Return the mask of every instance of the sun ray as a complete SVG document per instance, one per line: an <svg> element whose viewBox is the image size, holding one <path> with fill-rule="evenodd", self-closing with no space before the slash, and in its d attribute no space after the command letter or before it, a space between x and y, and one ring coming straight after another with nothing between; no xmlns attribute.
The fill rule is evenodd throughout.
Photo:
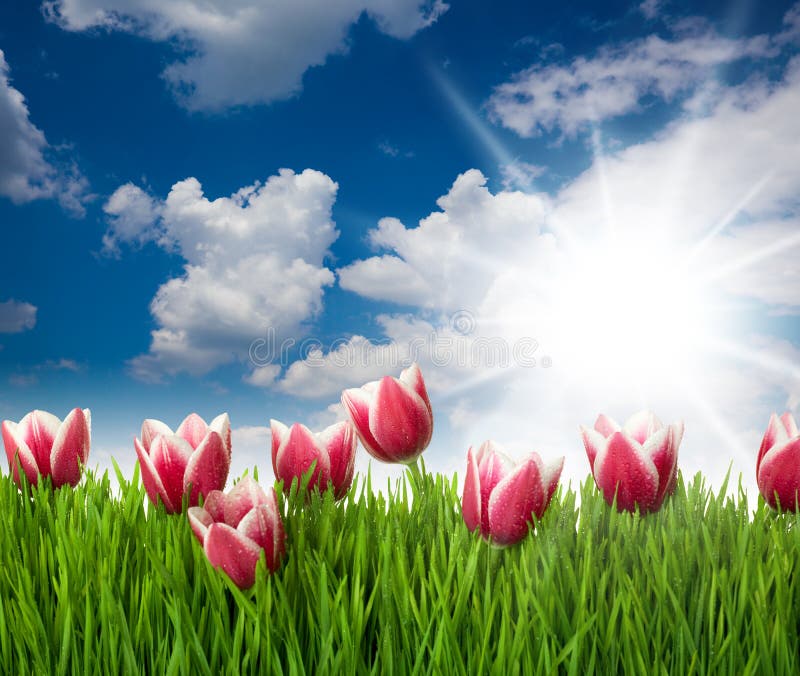
<svg viewBox="0 0 800 676"><path fill-rule="evenodd" d="M709 245L745 208L761 191L773 176L774 170L769 172L756 182L740 201L736 203L704 237L692 247L687 260L690 262L706 249Z"/></svg>
<svg viewBox="0 0 800 676"><path fill-rule="evenodd" d="M719 266L704 276L704 280L709 283L714 282L738 272L740 272L762 261L780 253L788 249L800 246L800 232L796 232L777 241L771 243L757 250L749 252L748 254L728 263Z"/></svg>

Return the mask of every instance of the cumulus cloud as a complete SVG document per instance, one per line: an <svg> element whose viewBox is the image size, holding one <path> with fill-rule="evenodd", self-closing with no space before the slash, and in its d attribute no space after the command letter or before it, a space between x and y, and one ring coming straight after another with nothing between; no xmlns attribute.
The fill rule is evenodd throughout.
<svg viewBox="0 0 800 676"><path fill-rule="evenodd" d="M84 205L91 197L88 192L88 182L81 174L75 164L59 158L60 151L48 143L43 132L31 122L29 110L22 93L12 86L10 79L10 67L0 49L0 195L7 197L18 205L39 199L56 199L66 211L75 216L83 216L85 212Z"/></svg>
<svg viewBox="0 0 800 676"><path fill-rule="evenodd" d="M645 97L651 95L667 101L687 94L714 77L714 68L746 58L763 58L776 54L776 41L765 35L744 39L724 38L706 28L701 34L679 36L669 40L653 35L616 46L602 46L593 57L579 56L567 65L552 64L548 65L536 64L514 75L511 80L496 87L488 102L489 113L495 121L525 137L530 137L557 130L567 137L573 137L593 123L636 111ZM644 3L642 11L654 9L658 3Z"/></svg>
<svg viewBox="0 0 800 676"><path fill-rule="evenodd" d="M350 28L365 13L383 33L399 39L407 39L436 21L449 7L440 0L356 0L289 2L249 0L232 4L221 0L182 0L178 2L162 2L158 0L49 0L43 4L44 15L67 31L85 31L97 28L132 33L156 41L167 41L174 44L178 59L167 66L162 75L180 103L192 110L221 110L232 106L265 103L289 97L300 92L303 74L311 67L323 65L330 55L346 53L348 47L347 36Z"/></svg>
<svg viewBox="0 0 800 676"><path fill-rule="evenodd" d="M127 183L116 189L102 208L107 217L109 227L103 238L103 252L118 256L120 244L143 244L150 241L157 241L161 233L159 222L162 206L159 201L137 186L132 183Z"/></svg>
<svg viewBox="0 0 800 676"><path fill-rule="evenodd" d="M330 217L338 185L323 173L308 169L298 174L285 168L265 182L244 187L231 196L208 200L198 179L189 178L175 184L164 201L156 200L129 183L117 189L104 207L111 220L105 242L154 240L185 260L184 274L162 284L149 306L156 324L149 352L130 361L131 372L141 380L159 380L163 375L184 372L201 375L224 363L245 358L252 342L269 330L280 340L301 331L301 325L321 310L323 289L334 282L333 273L322 263L338 233Z"/></svg>
<svg viewBox="0 0 800 676"><path fill-rule="evenodd" d="M486 176L474 169L459 175L448 193L437 200L440 210L419 221L418 227L408 228L395 218L384 218L368 235L373 248L391 252L348 265L337 270L341 287L370 298L451 311L472 308L476 298L483 298L499 266L530 259L545 214L546 202L543 197L519 192L501 192L493 196L486 187ZM459 276L452 274L456 269L467 274ZM468 272L460 266L469 260Z"/></svg>
<svg viewBox="0 0 800 676"><path fill-rule="evenodd" d="M37 307L29 303L16 301L12 299L0 303L0 333L18 333L27 330L32 329L36 324Z"/></svg>

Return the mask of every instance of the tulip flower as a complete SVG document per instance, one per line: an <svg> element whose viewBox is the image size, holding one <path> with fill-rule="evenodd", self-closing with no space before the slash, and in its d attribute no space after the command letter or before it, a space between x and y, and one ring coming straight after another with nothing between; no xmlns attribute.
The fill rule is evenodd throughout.
<svg viewBox="0 0 800 676"><path fill-rule="evenodd" d="M160 499L168 513L175 513L182 509L183 496L188 494L189 506L197 506L199 494L207 495L212 489L220 490L224 488L229 472L231 456L231 440L230 421L227 413L220 414L208 426L199 415L192 413L181 424L175 433L164 423L158 420L148 419L142 424L141 439L134 439L134 446L140 462L142 481L150 500L156 505Z"/></svg>
<svg viewBox="0 0 800 676"><path fill-rule="evenodd" d="M462 501L462 514L468 529L474 531L479 528L482 536L496 546L507 546L521 541L528 534L528 524L532 522L532 515L541 518L549 504L558 483L563 466L564 457L545 465L535 451L517 463L505 455L493 441L486 441L479 448L476 455L469 447L467 458L467 470Z"/></svg>
<svg viewBox="0 0 800 676"><path fill-rule="evenodd" d="M762 495L771 508L794 511L798 510L798 492L800 492L800 434L793 416L787 412L779 418L776 414L772 415L758 454L756 466L757 482Z"/></svg>
<svg viewBox="0 0 800 676"><path fill-rule="evenodd" d="M340 422L328 427L320 433L314 433L304 425L296 423L289 428L277 420L270 420L272 443L272 463L276 477L283 480L286 490L291 484L293 478L301 479L315 460L316 465L308 485L309 491L316 485L323 491L332 484L335 497L338 501L347 494L353 479L355 454L357 443L357 438L350 422Z"/></svg>
<svg viewBox="0 0 800 676"><path fill-rule="evenodd" d="M32 485L37 484L39 475L50 476L54 487L59 487L65 484L76 486L89 456L91 432L91 415L89 409L74 408L63 421L53 414L38 410L28 413L18 424L8 420L2 422L2 436L10 468L16 485L21 486L19 471L20 464L28 481Z"/></svg>
<svg viewBox="0 0 800 676"><path fill-rule="evenodd" d="M274 572L280 567L285 551L285 534L273 487L266 493L250 476L244 476L227 495L215 489L207 495L203 507L189 507L187 515L195 536L202 545L209 561L214 566L220 568L242 589L250 588L255 582L256 566L263 550L266 555L266 565L269 572Z"/></svg>
<svg viewBox="0 0 800 676"><path fill-rule="evenodd" d="M418 365L414 364L402 372L399 379L387 376L378 381L370 382L359 388L346 389L342 395L342 402L350 417L357 433L366 450L374 457L382 462L412 464L430 443L433 427L432 411L421 372Z"/></svg>
<svg viewBox="0 0 800 676"><path fill-rule="evenodd" d="M616 494L618 510L634 511L637 505L642 513L657 511L661 506L667 494L672 494L676 485L678 449L683 436L684 428L682 421L665 427L652 412L642 411L631 417L622 428L608 416L600 415L592 430L581 425L581 432L593 476L607 503L611 505Z"/></svg>

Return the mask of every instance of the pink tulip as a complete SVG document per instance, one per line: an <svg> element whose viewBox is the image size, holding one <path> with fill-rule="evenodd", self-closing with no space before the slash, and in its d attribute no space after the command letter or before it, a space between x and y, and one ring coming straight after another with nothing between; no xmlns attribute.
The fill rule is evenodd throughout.
<svg viewBox="0 0 800 676"><path fill-rule="evenodd" d="M250 588L255 582L256 566L263 550L266 554L266 565L269 572L274 572L280 567L285 551L285 534L281 517L278 508L274 489L270 488L267 493L250 477L245 475L227 495L217 490L212 490L205 499L203 507L192 507L188 509L187 515L195 536L202 545L209 561L214 566L220 568L242 589Z"/></svg>
<svg viewBox="0 0 800 676"><path fill-rule="evenodd" d="M637 504L641 512L657 511L661 506L667 494L673 494L677 478L677 465L678 449L683 436L684 427L682 421L665 427L652 412L642 411L631 417L622 428L612 419L600 414L592 430L581 426L582 437L596 484L602 492L607 503L611 505L616 494L618 510L634 511Z"/></svg>
<svg viewBox="0 0 800 676"><path fill-rule="evenodd" d="M316 460L316 466L308 485L310 491L315 485L324 491L329 485L333 484L335 497L338 501L347 494L353 479L355 454L357 443L357 438L350 422L340 422L330 426L320 433L314 433L304 425L296 423L289 428L277 420L271 420L272 448L272 463L276 477L283 480L285 489L290 488L293 478L301 479Z"/></svg>
<svg viewBox="0 0 800 676"><path fill-rule="evenodd" d="M479 527L482 536L496 546L507 546L521 541L528 534L528 524L532 522L532 513L540 519L548 506L558 483L564 461L563 457L545 466L539 455L534 452L517 464L502 453L494 442L486 441L479 448L476 455L470 446L467 457L467 470L462 501L462 514L468 529L473 532Z"/></svg>
<svg viewBox="0 0 800 676"><path fill-rule="evenodd" d="M89 456L91 432L91 415L89 409L74 408L63 421L53 414L38 410L28 413L18 424L7 420L2 422L2 434L9 465L15 482L20 486L19 466L21 465L29 483L33 485L37 484L39 475L50 476L54 487L66 484L76 486Z"/></svg>
<svg viewBox="0 0 800 676"><path fill-rule="evenodd" d="M135 439L134 444L140 463L143 484L151 501L156 505L160 499L168 513L175 513L182 509L183 495L188 494L190 506L197 506L199 494L208 495L210 491L223 489L228 478L231 456L231 440L230 421L227 413L220 414L208 426L199 415L191 413L181 424L175 433L160 420L148 419L142 424L141 440Z"/></svg>
<svg viewBox="0 0 800 676"><path fill-rule="evenodd" d="M342 395L342 401L365 448L373 457L384 462L409 464L414 462L429 444L433 428L432 411L421 372L417 365L413 365L402 372L399 379L387 376L378 381L372 381L359 388L346 389Z"/></svg>
<svg viewBox="0 0 800 676"><path fill-rule="evenodd" d="M793 511L798 510L798 492L800 492L800 434L796 423L791 413L787 412L779 418L776 414L772 415L758 454L756 466L757 482L761 493L771 508Z"/></svg>

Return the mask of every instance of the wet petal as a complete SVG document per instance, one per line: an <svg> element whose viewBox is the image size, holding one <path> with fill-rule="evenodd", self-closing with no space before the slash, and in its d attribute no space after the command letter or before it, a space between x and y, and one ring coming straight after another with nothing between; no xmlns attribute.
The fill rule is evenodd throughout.
<svg viewBox="0 0 800 676"><path fill-rule="evenodd" d="M777 510L779 505L781 510L795 511L798 507L798 491L800 491L800 437L796 437L779 446L774 446L767 452L762 460L757 476L757 482L761 493L769 505Z"/></svg>
<svg viewBox="0 0 800 676"><path fill-rule="evenodd" d="M187 509L187 516L194 534L200 543L203 544L208 528L215 521L204 508L195 506Z"/></svg>
<svg viewBox="0 0 800 676"><path fill-rule="evenodd" d="M208 426L203 418L195 413L190 413L184 420L178 428L175 434L184 439L189 443L192 449L196 449L205 437L208 431Z"/></svg>
<svg viewBox="0 0 800 676"><path fill-rule="evenodd" d="M19 438L23 439L33 455L40 473L44 475L51 475L51 455L53 444L62 421L56 416L45 411L35 410L25 416L20 422L17 429L17 434Z"/></svg>
<svg viewBox="0 0 800 676"><path fill-rule="evenodd" d="M145 419L142 425L141 434L141 443L143 448L149 453L152 442L157 436L172 436L173 432L171 428L161 421L154 419Z"/></svg>
<svg viewBox="0 0 800 676"><path fill-rule="evenodd" d="M606 446L607 440L603 434L593 429L587 428L581 425L581 433L584 445L590 464L590 469L594 474L594 465L597 454Z"/></svg>
<svg viewBox="0 0 800 676"><path fill-rule="evenodd" d="M330 426L317 435L318 442L326 449L330 463L330 477L333 484L336 499L344 498L352 483L354 468L355 453L357 446L357 437L351 423L344 421Z"/></svg>
<svg viewBox="0 0 800 676"><path fill-rule="evenodd" d="M23 439L18 435L18 424L7 420L2 423L2 435L10 469L15 483L20 486L19 466L21 465L28 481L32 485L36 485L38 481L39 471L33 454Z"/></svg>
<svg viewBox="0 0 800 676"><path fill-rule="evenodd" d="M502 546L513 544L523 539L528 534L528 524L532 521L531 514L542 513L545 501L539 469L533 459L528 459L517 466L513 471L497 484L490 497L488 507L489 532L493 543Z"/></svg>
<svg viewBox="0 0 800 676"><path fill-rule="evenodd" d="M633 511L637 503L641 511L648 511L653 506L658 490L658 472L652 460L644 452L640 444L622 432L616 432L608 439L607 446L596 456L594 468L595 481L602 492L607 503L612 504L616 492L617 506L619 510Z"/></svg>
<svg viewBox="0 0 800 676"><path fill-rule="evenodd" d="M268 502L268 496L261 487L249 476L245 476L236 484L232 490L227 493L224 508L224 522L235 528L245 514L259 504L264 504Z"/></svg>
<svg viewBox="0 0 800 676"><path fill-rule="evenodd" d="M786 428L777 415L773 413L770 418L767 429L763 438L757 458L756 464L757 472L765 454L774 446L783 446L789 439Z"/></svg>
<svg viewBox="0 0 800 676"><path fill-rule="evenodd" d="M284 487L288 489L294 477L300 479L311 467L316 461L315 468L308 485L309 491L318 485L321 491L326 488L330 479L330 460L325 450L321 448L312 432L304 425L296 423L291 426L288 436L284 435L276 456L276 476L284 481Z"/></svg>
<svg viewBox="0 0 800 676"><path fill-rule="evenodd" d="M478 475L478 466L472 448L470 447L467 454L467 468L462 499L462 515L466 525L470 531L474 531L481 523L481 496L480 483Z"/></svg>
<svg viewBox="0 0 800 676"><path fill-rule="evenodd" d="M651 411L643 410L633 415L624 425L623 430L631 437L641 444L644 444L647 439L659 430L663 428L663 424Z"/></svg>
<svg viewBox="0 0 800 676"><path fill-rule="evenodd" d="M244 589L251 588L255 581L256 566L263 550L256 543L228 525L214 522L209 526L204 541L204 548L209 562L215 567L222 569L239 588Z"/></svg>
<svg viewBox="0 0 800 676"><path fill-rule="evenodd" d="M209 429L219 433L223 441L229 456L231 452L231 425L229 416L227 412L226 412L216 416L208 426Z"/></svg>
<svg viewBox="0 0 800 676"><path fill-rule="evenodd" d="M159 436L153 440L150 451L150 459L155 470L160 477L170 502L176 512L182 509L182 498L184 490L184 478L187 466L194 450L185 439L177 435Z"/></svg>
<svg viewBox="0 0 800 676"><path fill-rule="evenodd" d="M273 470L277 478L278 475L277 465L276 463L278 450L285 439L288 439L289 429L286 425L276 420L272 419L270 421L271 439L271 454Z"/></svg>
<svg viewBox="0 0 800 676"><path fill-rule="evenodd" d="M663 427L649 438L643 446L644 453L650 457L654 464L658 473L659 484L653 508L658 509L661 505L667 493L673 478L673 471L676 465L675 448L673 438L673 426Z"/></svg>
<svg viewBox="0 0 800 676"><path fill-rule="evenodd" d="M370 431L369 420L369 414L370 404L374 395L363 388L352 388L343 391L341 399L343 405L349 416L358 436L368 453L377 459L386 462L391 462L390 458L383 453Z"/></svg>
<svg viewBox="0 0 800 676"><path fill-rule="evenodd" d="M78 484L83 468L81 460L88 457L90 442L90 434L85 415L82 409L76 408L69 413L60 426L53 442L50 459L52 480L55 487L67 484L74 486Z"/></svg>
<svg viewBox="0 0 800 676"><path fill-rule="evenodd" d="M207 495L211 490L222 490L227 480L230 466L230 455L221 436L218 432L210 430L206 436L191 456L185 469L183 483L183 492L187 493L191 489L189 504L193 506L197 504L199 494Z"/></svg>
<svg viewBox="0 0 800 676"><path fill-rule="evenodd" d="M160 477L150 458L149 454L138 439L134 439L135 450L139 459L141 476L143 484L148 496L152 503L157 505L160 500L164 505L167 512L172 513L177 512L180 506L176 509L169 497Z"/></svg>
<svg viewBox="0 0 800 676"><path fill-rule="evenodd" d="M606 438L610 437L615 432L620 430L620 426L611 418L603 414L600 414L597 419L594 425L594 429Z"/></svg>
<svg viewBox="0 0 800 676"><path fill-rule="evenodd" d="M370 404L369 415L369 429L379 448L382 456L390 458L392 462L410 463L414 461L427 446L431 438L433 421L429 409L420 396L409 387L398 380L387 376L381 380L375 396Z"/></svg>

